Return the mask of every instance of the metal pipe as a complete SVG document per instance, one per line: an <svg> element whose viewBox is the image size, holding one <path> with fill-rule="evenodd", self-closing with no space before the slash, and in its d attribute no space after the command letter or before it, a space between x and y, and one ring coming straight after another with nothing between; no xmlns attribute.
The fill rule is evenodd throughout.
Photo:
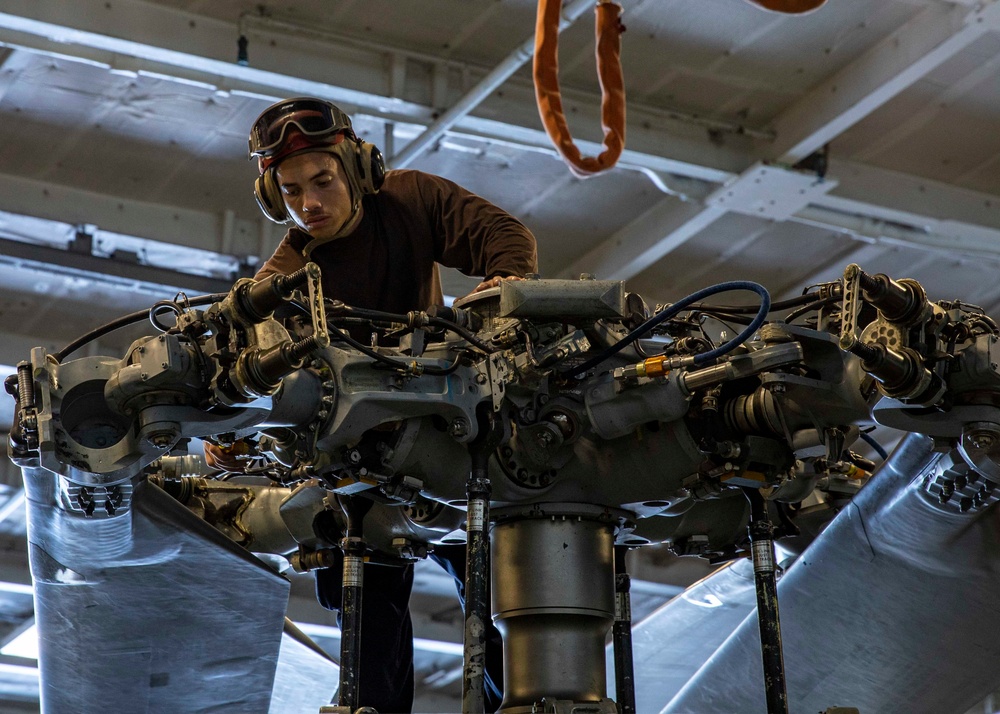
<svg viewBox="0 0 1000 714"><path fill-rule="evenodd" d="M491 486L488 474L488 461L491 450L483 444L477 444L471 450L472 464L467 485L467 547L466 560L464 653L463 714L483 714L485 710L485 664L486 624L490 616L489 601L489 575L490 571L488 530Z"/></svg>
<svg viewBox="0 0 1000 714"><path fill-rule="evenodd" d="M496 625L503 637L504 677L504 697L500 712L527 712L540 705L542 700L564 700L577 703L611 703L607 698L605 638L613 622L615 594L612 524L570 514L498 522L492 527L493 557L493 600Z"/></svg>
<svg viewBox="0 0 1000 714"><path fill-rule="evenodd" d="M766 505L763 497L757 489L745 488L744 492L751 505L751 521L748 529L750 537L756 589L758 619L764 675L765 694L768 714L788 714L788 710L777 595L775 556L773 538L773 526L768 517Z"/></svg>
<svg viewBox="0 0 1000 714"><path fill-rule="evenodd" d="M533 33L426 129L402 149L398 155L392 157L389 162L392 168L406 168L428 147L473 110L492 92L509 78L533 56L535 41ZM594 0L574 0L562 8L559 29L560 33L594 5Z"/></svg>
<svg viewBox="0 0 1000 714"><path fill-rule="evenodd" d="M347 533L341 544L344 553L343 564L341 618L340 683L338 693L338 705L354 712L359 706L359 679L361 639L363 568L365 547L362 528L363 517L372 505L371 501L346 497L341 499L341 505L348 519Z"/></svg>
<svg viewBox="0 0 1000 714"><path fill-rule="evenodd" d="M617 705L620 714L636 714L636 704L632 641L632 617L630 599L631 579L626 570L625 556L629 548L616 545L614 549L615 575L615 619L613 627L613 644Z"/></svg>

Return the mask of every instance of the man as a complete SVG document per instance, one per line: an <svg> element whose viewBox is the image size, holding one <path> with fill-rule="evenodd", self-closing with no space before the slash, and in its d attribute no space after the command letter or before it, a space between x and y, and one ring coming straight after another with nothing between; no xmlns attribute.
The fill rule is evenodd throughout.
<svg viewBox="0 0 1000 714"><path fill-rule="evenodd" d="M255 276L293 272L311 260L322 268L324 295L353 306L403 313L443 303L437 263L483 278L476 291L497 285L501 279L517 279L536 270L535 240L518 220L484 199L443 178L412 170L384 171L379 151L354 135L349 117L330 103L314 98L295 98L272 105L254 123L250 137L250 156L257 159L260 172L254 191L262 211L274 221L294 223L274 253ZM413 568L366 567L364 578L360 702L381 712L410 712L413 695L412 632L408 607ZM499 680L502 664L498 633L492 625L487 657L487 701L495 710L500 704ZM317 572L317 595L325 608L340 609L341 568L335 567ZM433 557L460 582L464 569L464 548L438 548Z"/></svg>
<svg viewBox="0 0 1000 714"><path fill-rule="evenodd" d="M384 173L378 149L354 136L348 116L329 103L313 99L296 99L278 103L264 111L255 123L250 138L250 155L257 158L261 174L254 191L263 212L274 221L294 223L271 258L259 269L258 278L277 272L290 273L312 260L323 268L324 294L352 305L398 312L424 309L443 300L436 262L485 279L476 290L497 285L502 278L519 278L536 269L535 239L520 222L496 206L445 179L417 171L401 170Z"/></svg>

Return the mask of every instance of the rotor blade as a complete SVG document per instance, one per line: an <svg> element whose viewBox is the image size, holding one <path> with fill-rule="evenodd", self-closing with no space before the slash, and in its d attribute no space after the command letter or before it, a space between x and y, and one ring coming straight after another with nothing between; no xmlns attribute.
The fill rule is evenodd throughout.
<svg viewBox="0 0 1000 714"><path fill-rule="evenodd" d="M42 712L176 712L269 711L290 582L156 488L141 482L134 491L131 513L114 518L86 519L55 507L51 495L55 476L39 470L24 470L28 494L30 554L40 646L39 662Z"/></svg>
<svg viewBox="0 0 1000 714"><path fill-rule="evenodd" d="M1000 585L1000 547L995 505L964 512L938 503L924 488L924 475L938 457L929 438L909 434L863 490L800 557L779 582L779 598L790 711L820 711L834 705L856 707L865 712L905 711L909 714L936 714L965 711L1000 684L995 662L1000 658L1000 612L995 599ZM664 710L664 714L715 712L763 713L765 702L756 616L747 618Z"/></svg>

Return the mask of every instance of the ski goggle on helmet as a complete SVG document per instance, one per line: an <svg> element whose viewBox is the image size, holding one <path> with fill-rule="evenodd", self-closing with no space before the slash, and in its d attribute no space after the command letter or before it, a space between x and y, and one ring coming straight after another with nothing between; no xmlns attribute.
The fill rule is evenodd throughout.
<svg viewBox="0 0 1000 714"><path fill-rule="evenodd" d="M319 138L342 132L353 134L351 121L347 114L328 102L314 98L301 97L289 99L276 103L265 109L253 124L249 137L249 150L250 158L272 156L280 149L291 127L308 137Z"/></svg>

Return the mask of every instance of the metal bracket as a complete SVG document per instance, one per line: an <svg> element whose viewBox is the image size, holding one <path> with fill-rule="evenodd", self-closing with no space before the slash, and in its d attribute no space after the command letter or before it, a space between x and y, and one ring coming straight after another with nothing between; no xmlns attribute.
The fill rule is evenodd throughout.
<svg viewBox="0 0 1000 714"><path fill-rule="evenodd" d="M330 341L327 325L321 279L321 270L317 264L311 262L306 265L307 276L308 300L313 327L314 337L321 348L329 345Z"/></svg>
<svg viewBox="0 0 1000 714"><path fill-rule="evenodd" d="M779 221L784 221L806 207L817 198L826 194L839 184L836 180L817 178L815 172L794 170L758 162L739 176L715 191L706 199L705 204L742 214Z"/></svg>
<svg viewBox="0 0 1000 714"><path fill-rule="evenodd" d="M861 307L860 266L852 263L845 269L843 298L842 323L839 344L842 350L849 350L858 343L857 330L857 322Z"/></svg>
<svg viewBox="0 0 1000 714"><path fill-rule="evenodd" d="M500 412L505 394L505 386L512 380L513 370L510 361L500 353L495 353L490 355L476 366L478 372L485 375L490 385L493 407L494 412Z"/></svg>

